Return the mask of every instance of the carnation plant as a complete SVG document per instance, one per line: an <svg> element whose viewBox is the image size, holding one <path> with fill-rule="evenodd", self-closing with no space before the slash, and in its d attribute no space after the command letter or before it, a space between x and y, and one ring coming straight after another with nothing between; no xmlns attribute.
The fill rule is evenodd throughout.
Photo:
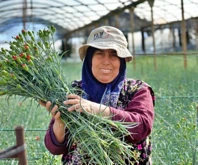
<svg viewBox="0 0 198 165"><path fill-rule="evenodd" d="M127 144L123 139L127 136L131 136L128 129L135 126L135 123L129 123L118 121L112 121L110 118L102 117L102 114L89 114L85 109L83 113L77 112L68 112L67 110L68 106L63 105L63 101L67 99L66 95L79 93L79 89L74 88L71 84L67 82L67 75L64 75L63 71L61 68L61 59L54 47L54 34L56 30L54 26L51 26L46 29L37 31L39 32L21 30L17 37L13 37L13 41L8 42L10 49L6 49L2 48L0 51L0 96L5 95L9 97L14 96L21 96L25 100L28 98L38 101L51 101L53 105L58 105L58 109L61 113L61 118L65 124L65 126L69 132L68 148L75 142L78 146L78 151L81 156L82 154L82 162L86 162L85 158L88 156L90 159L89 164L97 164L101 165L108 164L108 165L115 164L125 164L125 159L133 158L135 161L139 155L134 152L131 144Z"/></svg>

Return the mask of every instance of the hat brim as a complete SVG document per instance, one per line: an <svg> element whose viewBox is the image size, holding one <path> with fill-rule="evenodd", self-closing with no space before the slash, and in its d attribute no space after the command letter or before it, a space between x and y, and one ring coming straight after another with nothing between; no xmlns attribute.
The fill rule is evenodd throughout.
<svg viewBox="0 0 198 165"><path fill-rule="evenodd" d="M81 60L82 60L82 62L85 57L86 56L88 47L91 47L89 46L99 49L112 49L116 50L118 57L123 58L125 58L127 62L131 61L133 57L132 55L127 48L121 46L117 44L110 42L96 42L98 43L90 44L86 44L80 47L78 51L79 51L79 55Z"/></svg>

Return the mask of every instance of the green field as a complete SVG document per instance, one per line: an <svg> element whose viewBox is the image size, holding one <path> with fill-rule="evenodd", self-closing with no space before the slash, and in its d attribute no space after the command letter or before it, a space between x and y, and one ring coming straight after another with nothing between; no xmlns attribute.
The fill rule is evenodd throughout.
<svg viewBox="0 0 198 165"><path fill-rule="evenodd" d="M183 56L158 55L156 58L156 68L154 64L154 56L139 56L135 58L135 66L133 62L127 64L127 73L128 77L144 80L152 86L156 94L155 119L153 131L152 135L153 151L152 157L154 165L198 165L198 113L196 107L198 104L198 55L187 55L187 68L184 67L184 63ZM43 142L44 135L50 120L50 116L43 107L38 106L38 104L30 100L23 101L17 97L10 98L8 102L5 97L0 97L0 149L2 150L15 144L14 128L19 125L23 126L25 130L25 138L27 147L28 161L29 164L60 165L60 157L49 154L45 148ZM81 63L69 63L63 62L62 64L68 81L72 81L74 79L80 79L81 75ZM11 164L17 164L17 161L13 160L0 160L0 165Z"/></svg>

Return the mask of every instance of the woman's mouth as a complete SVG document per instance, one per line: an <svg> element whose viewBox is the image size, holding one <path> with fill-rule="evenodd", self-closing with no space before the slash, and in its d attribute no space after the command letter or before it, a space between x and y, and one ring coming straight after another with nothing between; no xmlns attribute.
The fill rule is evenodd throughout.
<svg viewBox="0 0 198 165"><path fill-rule="evenodd" d="M111 69L107 69L101 68L101 70L100 68L101 72L105 73L109 73L113 70Z"/></svg>

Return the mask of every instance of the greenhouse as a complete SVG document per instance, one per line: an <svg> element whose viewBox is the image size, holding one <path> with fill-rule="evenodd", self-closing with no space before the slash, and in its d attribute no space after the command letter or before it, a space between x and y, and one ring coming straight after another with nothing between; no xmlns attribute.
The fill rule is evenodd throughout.
<svg viewBox="0 0 198 165"><path fill-rule="evenodd" d="M47 149L45 140L51 118L51 116L41 102L50 101L63 109L59 110L66 129L72 132L67 145L80 144L79 154L86 155L81 164L95 164L108 165L119 164L123 165L130 164L137 165L139 161L136 151L132 152L129 145L120 139L128 138L128 131L136 124L128 125L129 121L122 123L123 118L115 122L114 115L111 120L100 115L93 115L78 113L72 116L65 114L63 110L70 109L62 103L67 95L74 94L88 101L94 101L73 87L74 80L83 80L95 76L93 69L94 65L93 60L96 52L102 49L104 63L106 49L114 51L121 60L116 46L114 50L112 45L103 45L105 49L95 47L92 59L89 63L93 73L89 75L85 66L85 57L82 57L79 50L89 42L93 43L88 38L94 30L100 27L114 27L122 32L127 43L126 47L131 55L131 62L126 55L126 77L145 82L149 84L154 92L153 99L155 103L153 124L149 137L152 147L150 159L153 165L198 165L198 159L198 51L198 0L91 0L87 1L83 0L0 0L0 122L0 165L11 164L28 165L26 164L50 165L63 164L63 159L65 152L60 154L54 154ZM94 90L95 84L93 83L93 91L91 86L85 87L81 84L82 89L89 89L91 94L95 94ZM113 88L107 77L107 85L105 92ZM101 145L92 139L101 136ZM117 101L120 101L121 93L121 87L115 89L120 93ZM105 75L113 69L102 69ZM79 108L82 112L86 111L79 102ZM107 94L103 93L100 103L103 107L103 97ZM133 154L133 158L126 161L126 157ZM110 152L122 153L117 157ZM111 100L109 104L111 114L115 107L111 108ZM108 35L114 30L111 29L106 31ZM95 128L98 125L102 133ZM98 96L102 93L98 88ZM121 143L116 141L117 135ZM103 35L100 31L97 35ZM122 131L116 131L117 127ZM142 134L148 131L144 129ZM98 98L97 94L92 97ZM122 66L118 70L121 72ZM69 142L74 139L74 143ZM124 161L119 158L124 157ZM89 159L89 163L84 160ZM122 63L120 59L120 67ZM83 125L87 127L85 130ZM102 149L98 149L95 145Z"/></svg>

